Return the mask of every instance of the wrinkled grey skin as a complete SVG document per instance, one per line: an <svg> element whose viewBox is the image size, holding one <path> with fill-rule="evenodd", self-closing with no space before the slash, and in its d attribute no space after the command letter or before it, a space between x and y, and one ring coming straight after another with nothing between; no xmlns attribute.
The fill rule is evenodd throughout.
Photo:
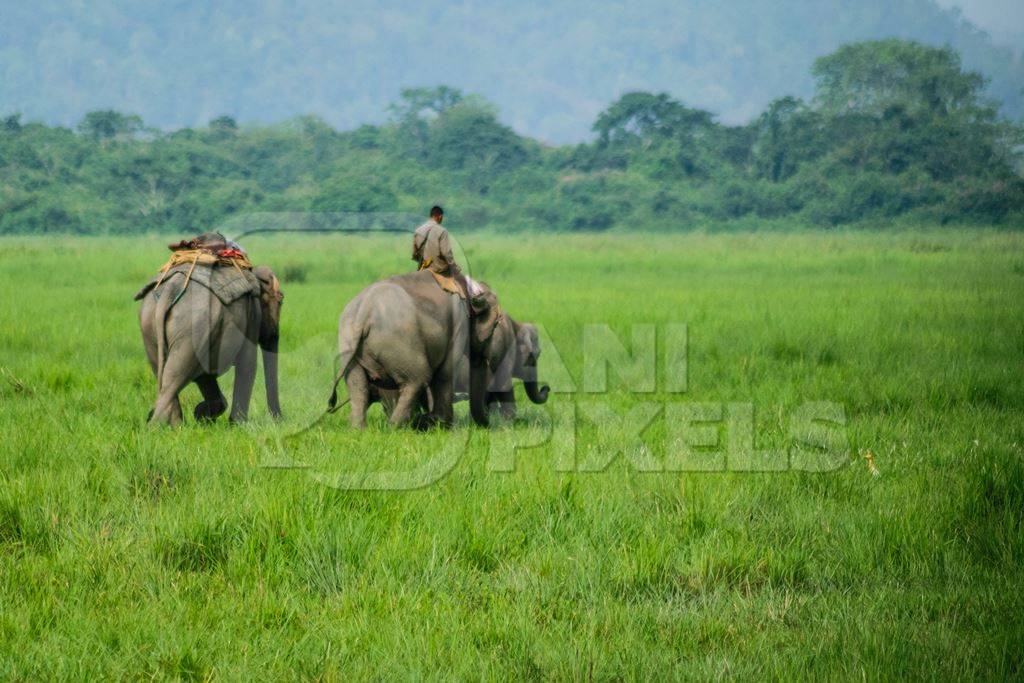
<svg viewBox="0 0 1024 683"><path fill-rule="evenodd" d="M421 427L436 425L448 428L453 422L453 377L457 365L467 357L472 347L475 356L485 357L487 341L482 339L483 331L494 327L490 309L475 319L471 330L465 301L440 289L430 272L422 271L396 276L371 284L346 305L339 318L339 360L332 405L336 402L337 383L346 382L350 404L350 424L357 428L365 427L366 410L375 401L382 400L390 413L389 422L395 426L411 424ZM471 376L476 378L476 389L470 389L474 420L486 426L486 377L482 362L473 362Z"/></svg>
<svg viewBox="0 0 1024 683"><path fill-rule="evenodd" d="M516 322L511 316L504 315L495 329L488 350L487 364L488 368L488 387L487 400L488 408L498 405L503 419L515 419L516 407L513 389L513 379L523 380L525 392L530 401L536 404L544 404L548 399L549 385L537 383L537 362L541 352L538 331L533 324Z"/></svg>
<svg viewBox="0 0 1024 683"><path fill-rule="evenodd" d="M283 299L277 278L269 268L262 266L252 270L263 284L261 297L245 296L225 307L207 288L197 285L187 286L178 301L168 310L169 303L181 292L184 278L175 276L159 287L159 298L152 289L143 297L139 315L140 325L148 359L157 379L157 398L150 416L150 424L179 425L183 419L178 394L190 382L195 381L205 399L195 407L194 416L197 421L212 421L227 410L227 402L217 383L217 377L233 366L236 370L234 382L230 420L236 423L246 421L256 373L256 345L263 349L265 382L269 412L276 418L281 415L278 393L277 360L281 303Z"/></svg>

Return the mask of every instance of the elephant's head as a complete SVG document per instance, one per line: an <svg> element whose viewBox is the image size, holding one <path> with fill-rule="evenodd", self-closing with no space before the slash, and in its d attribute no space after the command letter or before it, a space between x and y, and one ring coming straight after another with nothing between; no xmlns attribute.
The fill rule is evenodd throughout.
<svg viewBox="0 0 1024 683"><path fill-rule="evenodd" d="M489 423L487 405L489 378L488 358L490 354L490 347L496 327L502 322L504 316L496 294L484 283L478 283L479 289L470 300L473 315L471 320L470 343L470 411L476 424L487 427Z"/></svg>
<svg viewBox="0 0 1024 683"><path fill-rule="evenodd" d="M516 340L516 357L513 372L513 376L523 381L526 393L531 402L538 404L546 403L550 389L547 384L539 384L537 380L537 363L541 352L538 331L533 324L512 322Z"/></svg>
<svg viewBox="0 0 1024 683"><path fill-rule="evenodd" d="M252 270L260 282L261 290L260 299L262 315L258 341L263 353L265 381L268 407L271 414L276 418L281 416L281 411L278 393L278 362L279 330L284 296L278 278L270 268L265 266L258 266Z"/></svg>

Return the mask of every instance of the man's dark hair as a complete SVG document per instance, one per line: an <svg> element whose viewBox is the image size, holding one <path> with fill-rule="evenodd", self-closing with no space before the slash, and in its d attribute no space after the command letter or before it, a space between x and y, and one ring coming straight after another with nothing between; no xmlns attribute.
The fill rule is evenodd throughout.
<svg viewBox="0 0 1024 683"><path fill-rule="evenodd" d="M441 206L435 204L430 210L430 217L434 218L445 215Z"/></svg>

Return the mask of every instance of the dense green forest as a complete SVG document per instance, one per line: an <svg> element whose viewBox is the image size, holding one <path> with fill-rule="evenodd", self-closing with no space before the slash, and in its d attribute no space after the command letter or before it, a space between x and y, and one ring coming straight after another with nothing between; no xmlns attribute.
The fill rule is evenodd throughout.
<svg viewBox="0 0 1024 683"><path fill-rule="evenodd" d="M514 130L553 144L586 140L590 123L607 104L628 91L666 92L689 105L713 111L729 124L746 123L782 93L809 98L815 85L809 70L813 61L847 43L895 37L958 50L966 67L991 79L985 94L999 102L1004 115L1017 121L1024 113L1024 67L1017 44L999 45L952 9L943 9L932 0L646 0L639 4L630 0L463 0L455 3L436 0L241 0L150 2L131 0L37 0L5 3L0 18L0 107L22 112L27 119L72 126L89 110L110 108L140 114L148 124L163 129L200 125L225 113L244 125L276 123L296 115L313 114L340 130L385 121L387 105L399 97L401 87L443 83L487 97Z"/></svg>
<svg viewBox="0 0 1024 683"><path fill-rule="evenodd" d="M893 39L849 44L813 63L814 95L808 102L792 96L777 99L747 125L724 125L710 112L688 106L667 94L638 91L625 94L605 108L594 121L592 142L551 147L517 134L486 100L450 87L406 89L392 108L389 123L340 132L318 118L306 116L268 127L240 127L233 118L221 115L202 127L163 132L148 127L141 117L109 110L92 111L73 129L29 122L12 113L0 125L0 233L66 232L95 233L173 232L186 234L223 225L227 218L261 212L422 212L432 202L444 202L457 229L543 230L674 229L742 224L827 226L915 221L1019 225L1024 213L1024 187L1018 155L1022 139L1020 127L1001 118L984 95L985 78L962 67L956 51Z"/></svg>

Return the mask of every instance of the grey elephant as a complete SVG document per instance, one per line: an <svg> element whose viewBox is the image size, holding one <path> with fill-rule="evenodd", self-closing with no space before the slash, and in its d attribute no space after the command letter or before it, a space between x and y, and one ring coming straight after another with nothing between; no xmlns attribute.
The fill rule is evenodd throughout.
<svg viewBox="0 0 1024 683"><path fill-rule="evenodd" d="M487 351L487 407L499 406L502 417L513 420L516 416L516 406L512 381L517 378L523 382L525 392L530 401L536 404L543 404L548 400L549 385L539 383L537 377L537 363L541 352L537 327L528 323L520 323L507 315L502 315L492 335Z"/></svg>
<svg viewBox="0 0 1024 683"><path fill-rule="evenodd" d="M330 402L331 407L337 406L337 386L342 380L346 383L350 404L350 423L357 428L365 427L366 410L375 400L385 402L391 425L450 426L453 420L453 381L459 364L469 359L471 413L478 424L487 425L486 396L488 343L500 320L500 309L492 295L476 296L473 302L476 313L471 323L465 301L442 290L431 273L425 270L396 276L371 284L346 305L339 319L339 347L338 370Z"/></svg>
<svg viewBox="0 0 1024 683"><path fill-rule="evenodd" d="M216 379L234 365L235 373L230 420L237 423L246 420L256 373L257 345L262 349L268 409L275 418L281 415L278 393L278 354L280 315L283 296L278 279L270 268L260 266L250 271L229 266L183 264L172 268L160 278L155 278L134 296L141 301L139 320L148 359L157 379L157 397L150 415L150 423L177 425L183 420L178 394L190 382L195 382L205 399L195 407L194 418L201 421L217 419L227 408L227 402Z"/></svg>

